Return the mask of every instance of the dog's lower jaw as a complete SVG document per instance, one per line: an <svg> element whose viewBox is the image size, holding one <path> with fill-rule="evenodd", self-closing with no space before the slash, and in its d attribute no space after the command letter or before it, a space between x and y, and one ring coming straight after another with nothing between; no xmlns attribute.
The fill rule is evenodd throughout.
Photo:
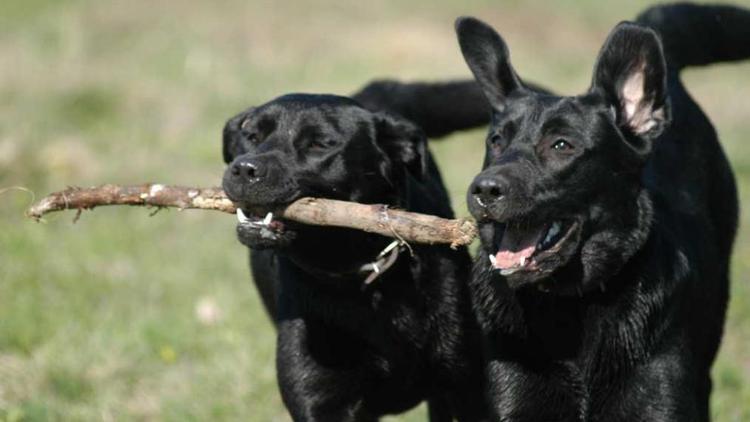
<svg viewBox="0 0 750 422"><path fill-rule="evenodd" d="M647 191L643 189L639 192L630 220L625 222L603 221L591 233L584 242L579 253L577 268L570 268L571 272L574 276L557 278L550 283L545 283L550 292L566 296L582 296L590 292L606 292L611 281L645 245L649 237L653 220L653 205Z"/></svg>
<svg viewBox="0 0 750 422"><path fill-rule="evenodd" d="M236 227L236 231L238 239L242 244L252 249L260 250L267 249L282 249L287 247L293 242L296 237L296 232L286 229L282 232L276 233L271 232L265 227L248 223L238 223Z"/></svg>
<svg viewBox="0 0 750 422"><path fill-rule="evenodd" d="M559 256L560 264L540 265L539 270L502 274L490 261L488 266L511 290L532 289L545 294L554 294L564 296L580 296L593 291L606 291L609 282L645 244L649 235L653 217L652 203L646 191L641 189L634 201L636 205L628 221L580 221L577 235L580 238L568 240L576 243L576 251L565 256ZM494 257L493 252L488 251L492 262ZM556 259L555 255L547 259Z"/></svg>
<svg viewBox="0 0 750 422"><path fill-rule="evenodd" d="M581 264L583 272L578 286L574 290L586 292L597 290L606 290L608 283L638 252L646 243L650 234L654 216L653 205L647 191L643 188L639 193L636 202L638 207L633 210L632 221L619 225L606 222L606 229L593 233L588 239L581 249ZM602 251L611 253L603 255ZM569 290L567 294L573 294Z"/></svg>

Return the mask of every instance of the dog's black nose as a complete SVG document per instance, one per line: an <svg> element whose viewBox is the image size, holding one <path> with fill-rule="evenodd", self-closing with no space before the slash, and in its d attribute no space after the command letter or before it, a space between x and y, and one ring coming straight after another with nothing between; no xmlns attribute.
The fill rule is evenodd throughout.
<svg viewBox="0 0 750 422"><path fill-rule="evenodd" d="M262 167L258 164L253 162L247 161L239 161L232 164L231 169L232 175L236 178L242 179L246 182L253 182L258 180L263 175L263 171Z"/></svg>
<svg viewBox="0 0 750 422"><path fill-rule="evenodd" d="M470 188L470 191L477 203L481 206L487 206L501 199L506 193L507 188L505 183L502 180L495 176L478 176L473 182Z"/></svg>

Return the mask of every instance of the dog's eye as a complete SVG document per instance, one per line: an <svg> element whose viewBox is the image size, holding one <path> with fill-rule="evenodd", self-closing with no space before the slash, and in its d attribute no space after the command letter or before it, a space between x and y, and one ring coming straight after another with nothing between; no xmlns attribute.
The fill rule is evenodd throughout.
<svg viewBox="0 0 750 422"><path fill-rule="evenodd" d="M572 150L574 148L573 147L570 143L563 139L558 139L552 144L551 148L555 150L562 151Z"/></svg>
<svg viewBox="0 0 750 422"><path fill-rule="evenodd" d="M501 152L503 144L503 138L502 136L498 134L494 134L488 139L488 143L491 148L492 148L494 152L498 153Z"/></svg>
<svg viewBox="0 0 750 422"><path fill-rule="evenodd" d="M319 150L326 149L332 147L336 143L332 140L323 138L321 139L313 139L310 143L310 148L313 149Z"/></svg>
<svg viewBox="0 0 750 422"><path fill-rule="evenodd" d="M240 126L240 129L244 139L245 140L253 144L258 143L260 138L258 132L252 128L252 122L250 118L245 118L247 119L243 120Z"/></svg>

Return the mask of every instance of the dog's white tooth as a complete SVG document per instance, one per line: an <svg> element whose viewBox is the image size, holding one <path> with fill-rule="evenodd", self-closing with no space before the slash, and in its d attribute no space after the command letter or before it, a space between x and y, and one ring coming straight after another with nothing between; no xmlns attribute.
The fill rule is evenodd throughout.
<svg viewBox="0 0 750 422"><path fill-rule="evenodd" d="M492 254L490 254L488 255L489 259L490 263L491 263L492 267L496 267L496 261L497 263L496 256Z"/></svg>
<svg viewBox="0 0 750 422"><path fill-rule="evenodd" d="M525 266L527 258L526 256L522 256L519 261L519 263L521 267Z"/></svg>
<svg viewBox="0 0 750 422"><path fill-rule="evenodd" d="M504 276L510 275L518 271L520 269L517 267L512 267L514 268L502 269L500 270L500 274Z"/></svg>
<svg viewBox="0 0 750 422"><path fill-rule="evenodd" d="M265 225L269 225L272 222L273 216L272 212L268 212L263 221L264 226Z"/></svg>
<svg viewBox="0 0 750 422"><path fill-rule="evenodd" d="M241 208L237 208L236 213L238 220L241 223L247 223L249 220L242 210Z"/></svg>
<svg viewBox="0 0 750 422"><path fill-rule="evenodd" d="M554 222L551 228L549 234L553 237L559 233L561 229L561 223L557 221L555 222Z"/></svg>
<svg viewBox="0 0 750 422"><path fill-rule="evenodd" d="M552 241L553 238L560 232L561 228L561 223L557 221L556 220L551 226L546 235L544 240L543 241L544 244L547 244Z"/></svg>
<svg viewBox="0 0 750 422"><path fill-rule="evenodd" d="M276 239L276 237L275 233L268 229L264 227L260 228L260 234L262 238L267 239Z"/></svg>

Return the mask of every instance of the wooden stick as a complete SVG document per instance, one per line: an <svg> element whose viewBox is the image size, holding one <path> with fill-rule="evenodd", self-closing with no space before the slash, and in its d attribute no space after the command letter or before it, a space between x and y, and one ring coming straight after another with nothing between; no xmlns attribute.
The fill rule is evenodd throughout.
<svg viewBox="0 0 750 422"><path fill-rule="evenodd" d="M356 229L417 243L447 243L454 247L470 244L477 234L476 226L472 221L464 219L446 219L434 216L392 209L380 204L371 205L320 198L301 198L278 212L283 218L311 225L332 226ZM90 188L71 188L50 194L31 207L26 213L28 217L38 220L44 215L51 212L72 209L82 210L108 205L127 205L161 207L174 207L180 209L193 209L216 210L234 214L237 208L220 188L199 188L153 184L122 186L109 184Z"/></svg>

